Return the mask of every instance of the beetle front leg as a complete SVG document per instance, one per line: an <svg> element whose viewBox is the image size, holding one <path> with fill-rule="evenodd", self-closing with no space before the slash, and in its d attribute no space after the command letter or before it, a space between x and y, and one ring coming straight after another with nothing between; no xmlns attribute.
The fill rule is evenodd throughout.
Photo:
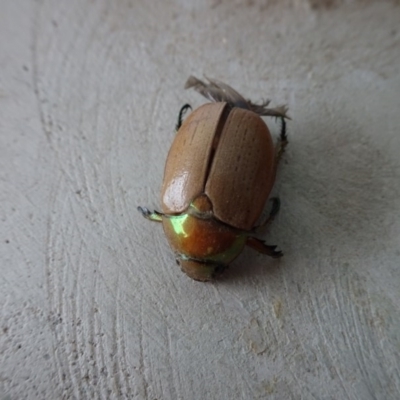
<svg viewBox="0 0 400 400"><path fill-rule="evenodd" d="M139 206L137 207L138 211L142 214L142 216L151 221L158 222L162 222L162 217L165 215L155 210L152 212L144 207Z"/></svg>
<svg viewBox="0 0 400 400"><path fill-rule="evenodd" d="M268 245L264 242L261 240L254 237L248 237L246 241L246 245L261 253L265 254L273 258L279 258L283 256L283 255L282 251L278 250L279 251L276 250L277 246L275 245Z"/></svg>
<svg viewBox="0 0 400 400"><path fill-rule="evenodd" d="M183 117L187 111L188 109L192 109L192 108L189 104L185 104L180 110L178 117L178 119L177 123L175 127L175 130L178 131L181 126L183 121Z"/></svg>

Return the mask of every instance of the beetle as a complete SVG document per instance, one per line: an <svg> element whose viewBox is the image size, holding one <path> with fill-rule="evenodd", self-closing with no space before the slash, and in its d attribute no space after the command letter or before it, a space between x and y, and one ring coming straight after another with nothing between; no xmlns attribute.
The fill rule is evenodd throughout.
<svg viewBox="0 0 400 400"><path fill-rule="evenodd" d="M255 225L261 215L274 183L278 163L288 143L286 131L287 106L268 108L269 100L257 105L246 99L235 90L223 82L207 78L207 83L190 75L184 89L192 88L211 101L196 109L183 121L184 115L190 107L187 103L181 108L176 127L176 135L167 157L161 193L162 212L149 210L139 205L138 209L144 217L152 221L161 222L168 241L176 256L177 263L188 276L199 281L208 281L217 277L242 251L245 245L274 258L282 257L282 252L277 250L277 246L268 245L256 237L257 232L271 221L279 210L280 202L278 198L272 198L272 209L267 219L259 225ZM279 117L282 124L278 143L274 146L270 132L261 116Z"/></svg>

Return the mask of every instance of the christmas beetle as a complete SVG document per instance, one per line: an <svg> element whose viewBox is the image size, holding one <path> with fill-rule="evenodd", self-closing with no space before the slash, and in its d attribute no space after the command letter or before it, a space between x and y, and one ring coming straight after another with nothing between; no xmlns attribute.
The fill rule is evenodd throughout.
<svg viewBox="0 0 400 400"><path fill-rule="evenodd" d="M205 82L191 76L186 83L185 88L193 88L212 102L195 109L183 122L184 113L191 107L186 103L179 112L176 135L167 157L161 194L162 212L150 211L142 206L137 208L146 219L162 223L168 241L182 270L191 278L201 281L211 280L220 274L242 251L245 245L272 257L279 257L283 254L273 246L266 244L255 236L259 230L270 222L279 210L279 198L272 198L272 210L264 222L256 226L274 183L277 165L288 142L286 132L287 107L267 108L269 100L258 105L246 100L227 84L211 79ZM280 117L282 125L278 144L274 146L269 129L260 116Z"/></svg>

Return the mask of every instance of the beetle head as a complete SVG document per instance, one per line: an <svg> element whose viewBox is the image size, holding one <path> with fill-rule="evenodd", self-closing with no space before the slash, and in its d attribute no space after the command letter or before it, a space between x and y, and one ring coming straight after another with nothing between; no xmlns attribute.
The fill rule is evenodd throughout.
<svg viewBox="0 0 400 400"><path fill-rule="evenodd" d="M194 260L187 259L177 258L177 263L186 274L191 278L198 281L209 281L214 279L218 277L223 271L226 267L225 265L221 264L207 262L203 262Z"/></svg>

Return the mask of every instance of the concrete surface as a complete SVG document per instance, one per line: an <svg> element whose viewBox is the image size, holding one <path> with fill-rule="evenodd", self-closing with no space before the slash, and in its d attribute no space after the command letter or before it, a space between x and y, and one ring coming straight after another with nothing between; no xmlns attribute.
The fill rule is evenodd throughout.
<svg viewBox="0 0 400 400"><path fill-rule="evenodd" d="M1 264L0 285L0 399L389 399L400 399L400 45L400 6L395 1L214 1L42 0L0 1ZM274 104L288 103L290 110L290 143L274 191L283 200L280 214L265 236L270 244L279 244L286 254L279 262L246 250L221 281L209 285L192 281L179 271L159 225L144 220L135 209L139 205L158 208L164 163L180 106L186 102L198 107L205 101L195 93L182 90L189 74L219 78L254 100L270 97Z"/></svg>

